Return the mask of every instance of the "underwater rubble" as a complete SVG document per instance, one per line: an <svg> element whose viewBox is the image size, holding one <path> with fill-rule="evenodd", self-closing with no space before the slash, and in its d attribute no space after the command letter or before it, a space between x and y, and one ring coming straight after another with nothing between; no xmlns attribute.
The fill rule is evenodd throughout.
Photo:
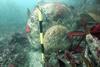
<svg viewBox="0 0 100 67"><path fill-rule="evenodd" d="M27 57L29 50L30 52L30 45L28 44L30 44L27 38L25 33L17 33L13 34L13 35L6 38L5 36L4 38L0 40L0 67L28 67L28 55Z"/></svg>

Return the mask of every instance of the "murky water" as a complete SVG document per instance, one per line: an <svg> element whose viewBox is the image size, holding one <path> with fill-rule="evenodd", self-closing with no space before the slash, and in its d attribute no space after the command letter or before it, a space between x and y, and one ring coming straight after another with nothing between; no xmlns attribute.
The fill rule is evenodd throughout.
<svg viewBox="0 0 100 67"><path fill-rule="evenodd" d="M10 1L6 0L0 0L0 63L1 67L8 67L9 65L13 65L9 67L44 67L42 66L43 62L42 64L43 61L41 57L42 56L42 52L39 50L40 51L35 51L31 45L30 44L28 40L27 35L25 32L25 28L28 18L29 18L27 14L27 9L29 9L32 13L32 11L37 4L40 3L40 4L46 2L60 2L65 3L70 7L72 15L71 16L70 20L67 20L73 22L77 22L78 18L79 20L79 15L77 14L80 14L84 12L85 11L91 10L92 8L94 9L97 5L96 6L96 1L94 0L76 0L78 1L72 0L52 0L54 1L46 0L8 0ZM33 66L36 65L38 66ZM73 25L72 27L74 27ZM37 39L36 37L35 39ZM18 33L15 33L16 32ZM23 33L20 33L21 32Z"/></svg>

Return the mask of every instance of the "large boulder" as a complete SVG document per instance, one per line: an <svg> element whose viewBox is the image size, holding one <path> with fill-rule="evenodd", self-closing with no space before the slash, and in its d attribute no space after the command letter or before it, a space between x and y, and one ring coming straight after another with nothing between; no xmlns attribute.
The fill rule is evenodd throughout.
<svg viewBox="0 0 100 67"><path fill-rule="evenodd" d="M47 3L39 5L39 7L41 10L43 17L43 33L45 34L47 30L51 27L55 25L62 25L68 28L69 30L69 26L71 28L70 24L69 23L71 22L67 22L68 18L70 15L70 10L68 6L64 4L60 3ZM40 43L39 40L39 27L38 12L38 7L37 7L33 10L32 14L31 14L29 19L27 23L27 29L26 29L28 32L28 37L30 42L32 46L32 48L33 46L35 50L40 49L41 49Z"/></svg>
<svg viewBox="0 0 100 67"><path fill-rule="evenodd" d="M42 50L41 52L42 47L41 47L39 39L40 35L39 27L38 12L40 10L42 14L43 18L43 33L45 34L44 39L44 43L45 41L44 46L46 52L47 52L51 49L52 49L51 53L52 52L59 49L66 49L62 47L66 46L67 48L66 43L67 45L66 40L66 34L68 30L69 29L65 29L71 27L69 24L70 22L67 23L68 18L70 15L70 10L68 6L62 3L45 3L43 4L39 4L39 7L36 7L32 12L32 14L31 14L29 19L28 20L26 30L28 33L27 32L28 38L29 40L33 49L32 53L31 51L32 57L31 55L28 57L32 58L33 56L33 59L30 59L30 63L29 67L34 67L38 66L36 67L40 66L40 67L42 66L44 62L42 60L43 55L42 54ZM48 48L49 46L50 48L50 49ZM56 25L58 26L55 26ZM49 34L50 33L52 34Z"/></svg>

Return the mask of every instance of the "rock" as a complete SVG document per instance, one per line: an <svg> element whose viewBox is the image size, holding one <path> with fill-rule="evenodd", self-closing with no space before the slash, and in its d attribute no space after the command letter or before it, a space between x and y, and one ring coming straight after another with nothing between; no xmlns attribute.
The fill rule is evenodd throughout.
<svg viewBox="0 0 100 67"><path fill-rule="evenodd" d="M60 25L57 25L53 26L47 30L44 36L44 46L45 52L49 53L56 52L60 50L63 50L69 48L69 45L67 43L67 38L66 40L67 36L67 31L69 30L65 27Z"/></svg>

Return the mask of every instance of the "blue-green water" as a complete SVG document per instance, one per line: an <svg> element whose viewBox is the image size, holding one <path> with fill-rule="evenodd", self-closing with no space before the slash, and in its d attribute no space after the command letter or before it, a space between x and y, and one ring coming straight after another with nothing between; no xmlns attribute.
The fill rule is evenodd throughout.
<svg viewBox="0 0 100 67"><path fill-rule="evenodd" d="M25 25L27 21L28 18L27 13L27 8L31 10L32 12L33 7L34 9L35 4L34 0L0 0L0 34L2 35L3 34L8 35L5 33L11 33L20 31L18 32L23 31L24 31Z"/></svg>

